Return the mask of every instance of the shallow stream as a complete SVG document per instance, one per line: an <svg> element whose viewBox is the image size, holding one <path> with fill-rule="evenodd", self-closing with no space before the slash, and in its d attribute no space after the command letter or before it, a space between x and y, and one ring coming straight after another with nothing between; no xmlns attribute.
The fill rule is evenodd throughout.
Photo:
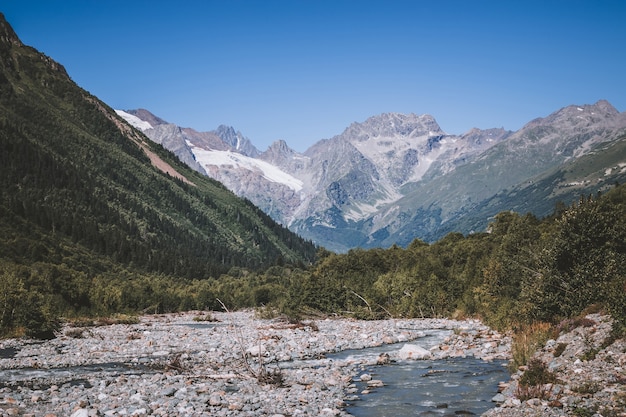
<svg viewBox="0 0 626 417"><path fill-rule="evenodd" d="M356 393L348 398L346 411L357 417L382 417L479 415L496 405L490 400L496 395L499 382L508 380L510 376L506 367L507 361L486 362L476 358L452 358L444 360L397 361L384 365L366 366L360 374L366 373L373 379L381 380L385 386L373 388L368 387L366 382L359 382L359 377L355 377L357 388ZM402 344L352 351L347 351L329 356L338 359L376 357L382 353L400 349ZM425 337L409 342L427 349L441 342L450 333L447 331L425 331ZM363 394L366 389L369 393Z"/></svg>

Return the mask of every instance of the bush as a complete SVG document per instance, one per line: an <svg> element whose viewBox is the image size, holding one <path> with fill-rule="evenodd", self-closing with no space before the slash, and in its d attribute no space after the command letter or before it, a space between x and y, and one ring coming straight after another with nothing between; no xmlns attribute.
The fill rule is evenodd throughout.
<svg viewBox="0 0 626 417"><path fill-rule="evenodd" d="M553 355L555 358L561 356L567 347L568 346L567 343L559 343L556 347L553 353Z"/></svg>
<svg viewBox="0 0 626 417"><path fill-rule="evenodd" d="M520 386L524 386L528 387L549 384L557 382L557 378L553 372L549 371L547 365L541 360L537 358L534 358L529 361L527 369L522 376L519 381Z"/></svg>
<svg viewBox="0 0 626 417"><path fill-rule="evenodd" d="M534 398L545 400L551 399L552 391L552 384L556 383L557 381L555 374L549 371L545 363L539 359L534 358L529 361L528 367L520 379L517 391L517 397L522 401Z"/></svg>

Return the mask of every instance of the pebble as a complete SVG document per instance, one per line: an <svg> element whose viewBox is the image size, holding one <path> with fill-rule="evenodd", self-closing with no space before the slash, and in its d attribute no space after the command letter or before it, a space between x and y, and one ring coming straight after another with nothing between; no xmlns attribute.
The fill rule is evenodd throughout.
<svg viewBox="0 0 626 417"><path fill-rule="evenodd" d="M0 341L0 348L16 348L15 357L0 359L0 377L5 387L0 389L0 415L22 415L87 417L96 416L258 416L349 416L344 410L346 399L357 394L353 380L367 381L367 392L385 385L385 381L375 379L363 372L364 366L396 360L403 345L424 336L424 330L447 329L450 335L438 346L420 354L431 359L442 359L453 356L474 356L488 360L510 358L510 338L493 331L477 320L407 319L364 321L345 319L325 319L298 326L283 321L257 319L251 311L225 313L211 313L217 322L195 322L193 317L204 316L204 311L142 317L137 323L86 328L81 339L67 336L65 327L56 339L42 342L9 339ZM396 342L399 348L383 357L374 357L363 363L356 359L328 360L325 355L343 350L377 346ZM37 369L31 369L33 363L39 364ZM275 376L275 383L268 382Z"/></svg>

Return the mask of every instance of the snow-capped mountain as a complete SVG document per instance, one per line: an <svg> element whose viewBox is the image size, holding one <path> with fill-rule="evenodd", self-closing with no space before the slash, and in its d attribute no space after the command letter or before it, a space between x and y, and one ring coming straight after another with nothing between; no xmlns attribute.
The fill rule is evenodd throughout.
<svg viewBox="0 0 626 417"><path fill-rule="evenodd" d="M237 194L247 198L275 219L301 235L329 249L343 251L353 247L386 246L394 243L407 244L415 238L438 239L445 230L454 230L453 221L505 188L518 184L569 160L589 153L600 143L613 140L626 131L626 114L617 112L608 102L601 101L593 105L566 107L547 117L533 120L516 133L500 129L473 129L462 135L447 135L430 115L385 113L351 125L342 133L329 139L320 140L303 153L296 152L283 141L274 142L265 152L259 152L248 139L231 127L221 126L210 132L200 132L170 124L144 110L119 112L127 121L141 130L151 139L170 149L191 166L217 180Z"/></svg>

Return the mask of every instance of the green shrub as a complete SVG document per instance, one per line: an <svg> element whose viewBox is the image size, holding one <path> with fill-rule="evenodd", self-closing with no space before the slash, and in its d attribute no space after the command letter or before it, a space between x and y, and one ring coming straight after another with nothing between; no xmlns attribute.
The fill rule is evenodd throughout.
<svg viewBox="0 0 626 417"><path fill-rule="evenodd" d="M555 358L561 356L565 349L567 348L568 344L566 343L559 343L556 347L553 353L553 354Z"/></svg>
<svg viewBox="0 0 626 417"><path fill-rule="evenodd" d="M557 382L557 378L553 372L549 371L547 365L541 360L537 358L532 358L529 362L526 370L519 381L520 386L526 386L526 387L543 385Z"/></svg>

